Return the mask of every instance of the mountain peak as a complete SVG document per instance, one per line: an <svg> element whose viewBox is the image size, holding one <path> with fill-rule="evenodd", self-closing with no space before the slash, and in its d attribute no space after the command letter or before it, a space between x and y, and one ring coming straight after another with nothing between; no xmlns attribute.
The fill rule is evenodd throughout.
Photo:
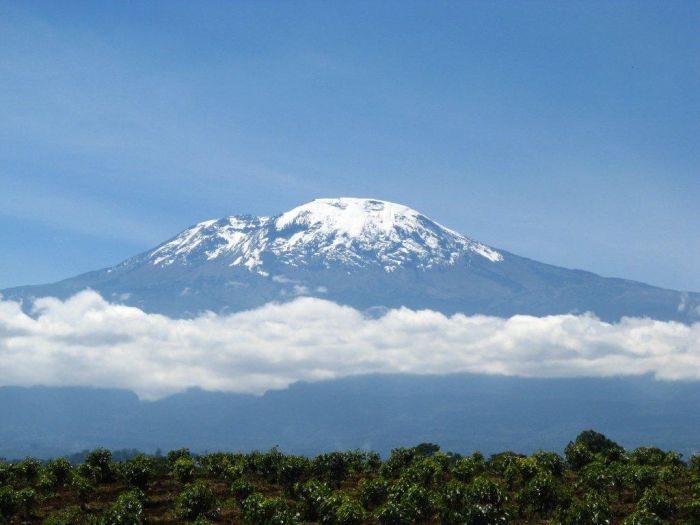
<svg viewBox="0 0 700 525"><path fill-rule="evenodd" d="M5 297L31 307L34 298L48 296L64 298L89 287L107 298L149 311L188 318L204 311L234 312L309 295L374 312L374 308L396 308L431 309L447 314L483 314L509 317L516 314L539 315L592 312L607 321L617 321L623 316L696 323L700 314L700 294L664 290L631 281L604 278L591 273L558 268L512 254L501 253L445 227L407 206L381 200L346 198L318 199L271 217L240 215L200 222L157 247L117 265L52 284L1 290Z"/></svg>
<svg viewBox="0 0 700 525"><path fill-rule="evenodd" d="M168 266L177 262L188 265L214 260L225 260L231 266L244 266L261 274L266 274L264 259L295 267L313 265L328 267L338 265L354 268L378 265L389 273L401 267L414 266L421 269L448 264L455 264L464 256L475 254L496 263L503 259L500 253L441 225L407 206L377 199L343 197L316 199L274 217L233 216L218 220L208 220L195 225L147 254L150 264L158 266Z"/></svg>
<svg viewBox="0 0 700 525"><path fill-rule="evenodd" d="M337 234L346 235L352 237L359 237L370 231L387 233L400 224L408 226L415 222L422 215L406 206L390 202L373 199L342 197L317 199L297 207L279 216L275 222L277 229L282 230L292 225L301 225L309 227L323 227L328 230L332 230Z"/></svg>

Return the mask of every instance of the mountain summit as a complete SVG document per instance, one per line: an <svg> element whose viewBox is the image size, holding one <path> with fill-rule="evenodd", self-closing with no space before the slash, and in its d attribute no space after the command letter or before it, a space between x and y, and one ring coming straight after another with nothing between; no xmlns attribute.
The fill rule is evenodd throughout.
<svg viewBox="0 0 700 525"><path fill-rule="evenodd" d="M407 206L373 199L339 198L334 199L317 199L275 217L232 216L219 220L205 221L186 230L175 238L148 253L145 259L151 264L162 267L174 264L194 265L218 259L232 266L242 266L262 275L268 275L265 262L270 260L294 267L317 266L328 268L339 264L349 269L379 267L388 272L410 266L421 269L453 264L463 257L476 254L494 262L504 259L497 251L446 228Z"/></svg>
<svg viewBox="0 0 700 525"><path fill-rule="evenodd" d="M51 296L64 298L86 288L94 289L110 300L177 317L193 316L203 311L230 312L257 307L272 301L287 301L302 295L315 296L360 308L391 307L429 308L448 314L457 313L508 316L516 314L540 315L591 312L603 319L615 321L624 316L642 316L690 323L700 318L700 294L666 290L623 279L604 278L588 272L555 267L492 248L445 227L407 206L374 199L337 198L315 200L273 217L242 215L200 222L153 249L110 268L92 272L49 285L19 287L2 291L4 298L23 300L28 309L34 297Z"/></svg>

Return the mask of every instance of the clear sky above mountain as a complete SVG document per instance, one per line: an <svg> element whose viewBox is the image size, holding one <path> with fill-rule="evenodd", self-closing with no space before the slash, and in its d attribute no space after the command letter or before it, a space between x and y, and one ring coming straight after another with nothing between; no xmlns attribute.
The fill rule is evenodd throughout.
<svg viewBox="0 0 700 525"><path fill-rule="evenodd" d="M492 246L546 262L681 289L700 290L700 5L696 2L107 2L0 2L0 287L51 281L112 264L147 249L201 220L239 213L275 214L317 197L368 196L403 203L468 236Z"/></svg>

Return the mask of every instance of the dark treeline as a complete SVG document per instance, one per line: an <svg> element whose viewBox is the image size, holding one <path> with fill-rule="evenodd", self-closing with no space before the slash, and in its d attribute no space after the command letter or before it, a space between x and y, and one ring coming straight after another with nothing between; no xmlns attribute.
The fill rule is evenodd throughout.
<svg viewBox="0 0 700 525"><path fill-rule="evenodd" d="M105 525L242 523L253 525L312 523L335 525L371 524L386 525L434 524L494 525L511 524L609 525L700 524L700 454L683 460L679 454L647 446L628 451L598 432L585 431L567 445L564 455L540 450L529 456L506 451L486 458L478 452L467 456L441 452L439 446L425 442L415 447L395 449L384 461L377 453L362 451L324 453L313 458L282 454L277 448L266 452L191 454L187 448L149 456L125 449L116 454L101 448L68 458L59 458L44 462L30 458L0 464L0 524Z"/></svg>

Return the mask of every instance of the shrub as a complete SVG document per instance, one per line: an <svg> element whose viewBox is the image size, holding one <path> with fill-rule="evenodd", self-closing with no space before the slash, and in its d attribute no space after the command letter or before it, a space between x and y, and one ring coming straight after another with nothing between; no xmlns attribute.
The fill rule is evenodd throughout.
<svg viewBox="0 0 700 525"><path fill-rule="evenodd" d="M181 456L174 461L171 470L172 475L179 481L183 483L188 483L194 479L196 472L196 466L194 461L191 457Z"/></svg>
<svg viewBox="0 0 700 525"><path fill-rule="evenodd" d="M695 524L700 523L700 499L693 499L683 505L683 513L691 520L687 523Z"/></svg>
<svg viewBox="0 0 700 525"><path fill-rule="evenodd" d="M10 465L0 462L0 486L12 484L14 480L14 474Z"/></svg>
<svg viewBox="0 0 700 525"><path fill-rule="evenodd" d="M483 478L477 478L473 484L467 485L457 480L453 480L447 483L441 494L441 503L439 511L440 524L449 525L499 525L507 522L507 514L502 505L504 501L501 495L493 491L493 487L486 487L486 484L491 483Z"/></svg>
<svg viewBox="0 0 700 525"><path fill-rule="evenodd" d="M178 517L189 520L194 520L200 517L209 518L217 518L219 511L219 505L217 500L210 485L202 481L198 481L187 485L177 497L175 504Z"/></svg>
<svg viewBox="0 0 700 525"><path fill-rule="evenodd" d="M426 457L417 460L404 469L400 476L401 481L409 483L419 484L425 487L431 487L438 481L442 472L442 468L439 462L433 457Z"/></svg>
<svg viewBox="0 0 700 525"><path fill-rule="evenodd" d="M78 475L73 477L71 484L73 489L77 494L80 506L84 509L88 501L94 492L94 487L89 479L80 475Z"/></svg>
<svg viewBox="0 0 700 525"><path fill-rule="evenodd" d="M669 518L675 510L675 506L672 500L658 492L657 490L651 488L646 490L638 502L637 505L638 510L657 515L661 518Z"/></svg>
<svg viewBox="0 0 700 525"><path fill-rule="evenodd" d="M145 518L143 504L145 497L143 493L137 490L124 493L119 496L116 501L106 513L100 521L100 525L143 525Z"/></svg>
<svg viewBox="0 0 700 525"><path fill-rule="evenodd" d="M303 484L296 484L295 491L301 500L303 507L303 516L306 521L317 521L320 517L322 513L322 509L326 502L330 498L331 490L327 485L317 480L311 480Z"/></svg>
<svg viewBox="0 0 700 525"><path fill-rule="evenodd" d="M555 477L560 478L564 473L565 467L565 463L562 457L558 454L554 452L538 451L531 456L540 471L548 473Z"/></svg>
<svg viewBox="0 0 700 525"><path fill-rule="evenodd" d="M524 488L518 493L516 497L521 509L526 509L531 513L544 515L548 515L568 500L568 496L560 483L549 473L540 473L530 480Z"/></svg>
<svg viewBox="0 0 700 525"><path fill-rule="evenodd" d="M639 465L659 466L665 463L666 457L666 453L662 450L656 447L640 447L635 449L630 453L629 457L631 461Z"/></svg>
<svg viewBox="0 0 700 525"><path fill-rule="evenodd" d="M17 479L20 479L28 483L33 484L39 476L41 465L39 461L33 458L27 458L13 465L13 470Z"/></svg>
<svg viewBox="0 0 700 525"><path fill-rule="evenodd" d="M85 463L91 470L96 482L107 482L112 481L113 477L112 468L112 453L108 450L101 447L90 452L85 459Z"/></svg>
<svg viewBox="0 0 700 525"><path fill-rule="evenodd" d="M324 525L358 525L364 521L365 515L364 509L360 506L358 502L349 497L348 495L341 492L337 492L329 496L321 498L319 512L320 522Z"/></svg>
<svg viewBox="0 0 700 525"><path fill-rule="evenodd" d="M286 456L280 463L277 478L279 483L289 492L294 485L296 483L310 471L310 463L308 459L301 456Z"/></svg>
<svg viewBox="0 0 700 525"><path fill-rule="evenodd" d="M601 433L591 430L587 430L580 433L576 438L575 443L581 444L594 454L601 453L607 453L611 451L618 451L623 449L615 442L611 440Z"/></svg>
<svg viewBox="0 0 700 525"><path fill-rule="evenodd" d="M126 484L134 488L145 489L152 478L154 474L154 468L152 460L141 453L133 458L120 464L119 471Z"/></svg>
<svg viewBox="0 0 700 525"><path fill-rule="evenodd" d="M688 462L690 470L697 475L700 475L700 454L694 454L692 455L691 455ZM2 481L1 477L0 479L0 483Z"/></svg>
<svg viewBox="0 0 700 525"><path fill-rule="evenodd" d="M17 512L19 505L16 492L11 486L0 487L0 515L8 520Z"/></svg>
<svg viewBox="0 0 700 525"><path fill-rule="evenodd" d="M388 501L375 511L374 515L379 524L384 525L410 525L414 523L414 519L411 513L411 509L409 509L399 503L392 501Z"/></svg>
<svg viewBox="0 0 700 525"><path fill-rule="evenodd" d="M330 452L332 453L320 454L313 461L313 472L317 474L321 479L338 487L347 477L350 471L351 463L350 458L346 453L340 452Z"/></svg>
<svg viewBox="0 0 700 525"><path fill-rule="evenodd" d="M203 455L198 458L198 463L208 475L218 478L224 477L232 462L231 459L231 454L219 452L220 453L214 453Z"/></svg>
<svg viewBox="0 0 700 525"><path fill-rule="evenodd" d="M567 462L572 470L576 471L580 470L587 465L592 462L595 458L594 454L584 445L580 443L570 443L565 449L565 455Z"/></svg>
<svg viewBox="0 0 700 525"><path fill-rule="evenodd" d="M450 470L453 476L460 481L467 483L473 480L478 475L484 472L485 466L483 456L479 453L472 454L472 456L461 458L454 462Z"/></svg>
<svg viewBox="0 0 700 525"><path fill-rule="evenodd" d="M663 521L657 515L644 511L635 511L623 520L621 525L662 525Z"/></svg>
<svg viewBox="0 0 700 525"><path fill-rule="evenodd" d="M66 458L57 458L49 461L46 465L45 469L52 477L55 481L57 485L62 486L66 484L70 480L73 470L72 466Z"/></svg>
<svg viewBox="0 0 700 525"><path fill-rule="evenodd" d="M245 474L245 469L243 465L239 463L235 463L237 464L227 466L222 475L225 480L231 483L237 480L242 478Z"/></svg>
<svg viewBox="0 0 700 525"><path fill-rule="evenodd" d="M562 525L609 525L612 517L612 512L608 503L605 499L597 495L589 496L583 501L578 501L565 512L562 521Z"/></svg>
<svg viewBox="0 0 700 525"><path fill-rule="evenodd" d="M594 461L584 466L579 473L578 485L600 493L606 493L614 488L618 488L623 481L616 471L616 464L608 464L598 461Z"/></svg>
<svg viewBox="0 0 700 525"><path fill-rule="evenodd" d="M264 477L268 482L272 483L277 481L279 472L281 465L284 460L284 456L277 448L273 448L269 452L252 454L253 464L254 471Z"/></svg>
<svg viewBox="0 0 700 525"><path fill-rule="evenodd" d="M491 456L486 464L488 470L497 475L503 476L508 468L510 466L519 458L523 458L527 456L508 451L500 453Z"/></svg>
<svg viewBox="0 0 700 525"><path fill-rule="evenodd" d="M37 499L35 490L31 488L25 488L20 490L15 493L17 504L22 513L25 518L32 517L34 508L37 502Z"/></svg>
<svg viewBox="0 0 700 525"><path fill-rule="evenodd" d="M632 466L629 475L629 480L636 489L638 494L643 493L646 489L655 485L658 481L658 470L651 466L644 465L640 466Z"/></svg>
<svg viewBox="0 0 700 525"><path fill-rule="evenodd" d="M67 508L57 515L51 516L44 520L43 525L86 525L94 523L94 520L86 515L78 506L73 506Z"/></svg>
<svg viewBox="0 0 700 525"><path fill-rule="evenodd" d="M192 457L189 448L180 448L180 449L169 451L166 457L167 464L171 470L175 463L180 458L192 459Z"/></svg>
<svg viewBox="0 0 700 525"><path fill-rule="evenodd" d="M388 459L381 466L380 471L383 477L390 479L398 478L402 471L414 462L417 456L415 449L411 448L398 448L392 450Z"/></svg>
<svg viewBox="0 0 700 525"><path fill-rule="evenodd" d="M273 497L269 498L257 493L248 497L243 504L243 514L244 522L251 525L294 525L300 523L299 513L294 510L286 501L281 498Z"/></svg>
<svg viewBox="0 0 700 525"><path fill-rule="evenodd" d="M364 508L368 510L372 510L386 501L388 494L388 485L386 481L380 478L370 479L365 478L360 481L359 486L359 499Z"/></svg>
<svg viewBox="0 0 700 525"><path fill-rule="evenodd" d="M247 479L241 478L234 481L231 485L230 489L233 496L240 506L243 502L243 501L255 491L255 487Z"/></svg>
<svg viewBox="0 0 700 525"><path fill-rule="evenodd" d="M335 509L332 523L335 525L359 525L363 523L366 517L363 507L356 501L347 497L342 499L342 501L339 506Z"/></svg>
<svg viewBox="0 0 700 525"><path fill-rule="evenodd" d="M390 487L387 502L376 509L374 515L379 522L384 525L400 525L406 523L422 522L426 519L434 512L435 504L433 495L426 489L420 485L403 482L399 482Z"/></svg>

